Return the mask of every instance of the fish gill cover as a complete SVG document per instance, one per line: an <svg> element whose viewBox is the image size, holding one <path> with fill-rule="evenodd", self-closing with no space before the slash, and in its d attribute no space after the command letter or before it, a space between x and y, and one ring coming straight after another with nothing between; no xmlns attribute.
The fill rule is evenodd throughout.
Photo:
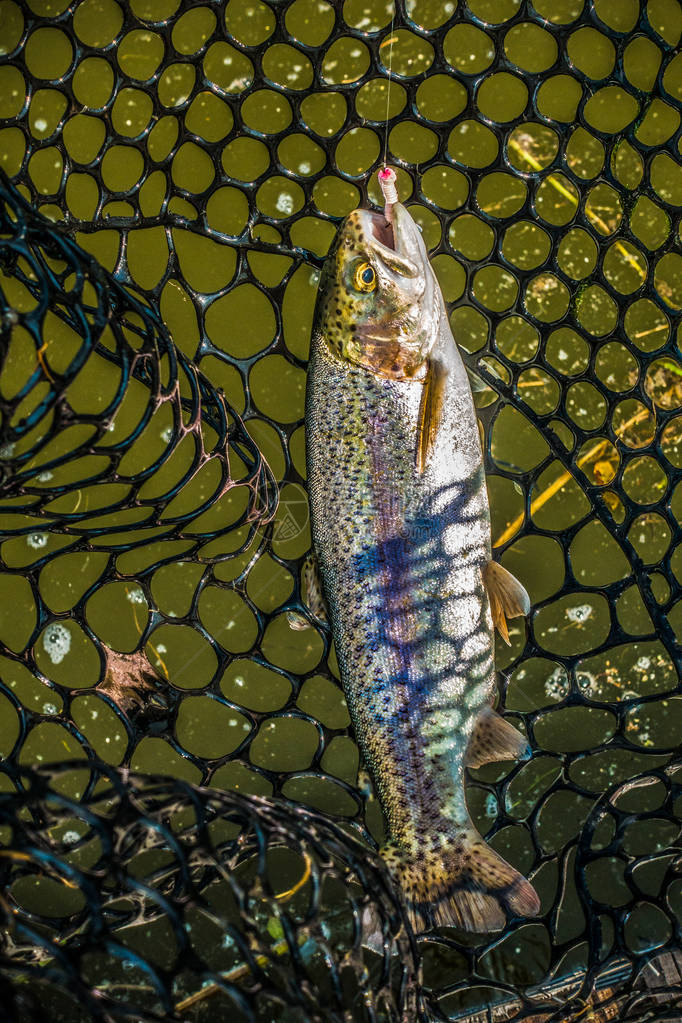
<svg viewBox="0 0 682 1023"><path fill-rule="evenodd" d="M674 957L681 944L680 763L682 372L679 328L682 293L681 9L678 0L500 0L378 2L110 0L1 0L0 13L1 271L0 675L2 995L6 1015L16 1020L256 1020L569 1019L600 1000L602 1018L680 1019L682 994ZM533 881L543 903L537 920L512 922L502 934L470 938L453 931L414 941L372 845L382 836L382 819L358 758L327 632L291 630L309 546L302 419L306 360L319 268L342 217L358 205L382 204L376 176L385 147L402 199L420 225L445 297L455 339L488 388L478 394L496 555L526 585L534 605L531 621L511 625L511 648L497 648L501 708L530 737L531 760L470 771L467 800L478 827L495 849Z"/></svg>

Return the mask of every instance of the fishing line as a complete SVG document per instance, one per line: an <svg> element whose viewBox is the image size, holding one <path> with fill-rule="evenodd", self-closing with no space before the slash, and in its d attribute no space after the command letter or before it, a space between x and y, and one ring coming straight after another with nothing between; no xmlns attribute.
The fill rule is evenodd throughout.
<svg viewBox="0 0 682 1023"><path fill-rule="evenodd" d="M394 40L394 31L396 7L397 0L394 0L391 23L390 38L390 45L388 59L388 77L385 125L383 165L385 169L387 165L388 132L390 101L390 96L392 77L392 56Z"/></svg>

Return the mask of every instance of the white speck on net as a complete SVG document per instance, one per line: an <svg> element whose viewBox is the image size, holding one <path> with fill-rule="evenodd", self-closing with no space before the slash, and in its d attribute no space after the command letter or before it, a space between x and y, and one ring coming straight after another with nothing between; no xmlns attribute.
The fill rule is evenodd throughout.
<svg viewBox="0 0 682 1023"><path fill-rule="evenodd" d="M59 664L69 652L71 645L71 636L68 628L60 623L53 623L46 628L43 637L43 646L53 664Z"/></svg>
<svg viewBox="0 0 682 1023"><path fill-rule="evenodd" d="M57 713L57 705L48 702L44 704L43 703L42 712L47 715L52 715Z"/></svg>
<svg viewBox="0 0 682 1023"><path fill-rule="evenodd" d="M74 830L68 830L63 834L62 839L62 843L67 845L76 843L80 838L80 836L78 832Z"/></svg>
<svg viewBox="0 0 682 1023"><path fill-rule="evenodd" d="M46 470L38 475L37 480L40 482L47 482L53 478L53 474L50 470Z"/></svg>
<svg viewBox="0 0 682 1023"><path fill-rule="evenodd" d="M4 458L8 458L12 456L16 447L16 442L10 442L0 447L0 457Z"/></svg>
<svg viewBox="0 0 682 1023"><path fill-rule="evenodd" d="M38 131L44 131L47 129L48 125L47 121L43 118L37 118L34 123L35 129Z"/></svg>
<svg viewBox="0 0 682 1023"><path fill-rule="evenodd" d="M128 601L134 604L142 604L146 603L146 599L143 590L138 587L127 593L127 597Z"/></svg>
<svg viewBox="0 0 682 1023"><path fill-rule="evenodd" d="M167 652L167 649L164 644L157 644L155 649L158 653L162 654Z"/></svg>
<svg viewBox="0 0 682 1023"><path fill-rule="evenodd" d="M165 442L170 442L173 438L173 427L168 427L160 433L160 438Z"/></svg>
<svg viewBox="0 0 682 1023"><path fill-rule="evenodd" d="M277 197L276 208L277 210L287 215L293 214L294 210L294 201L292 196L289 193L283 192Z"/></svg>
<svg viewBox="0 0 682 1023"><path fill-rule="evenodd" d="M635 664L635 668L638 670L644 671L648 669L651 665L651 661L649 657L645 656L640 656Z"/></svg>
<svg viewBox="0 0 682 1023"><path fill-rule="evenodd" d="M311 164L307 161L303 161L299 163L298 169L300 173L305 174L309 174L311 171Z"/></svg>
<svg viewBox="0 0 682 1023"><path fill-rule="evenodd" d="M46 546L49 538L47 533L32 533L27 536L26 541L28 546L34 549L40 549Z"/></svg>

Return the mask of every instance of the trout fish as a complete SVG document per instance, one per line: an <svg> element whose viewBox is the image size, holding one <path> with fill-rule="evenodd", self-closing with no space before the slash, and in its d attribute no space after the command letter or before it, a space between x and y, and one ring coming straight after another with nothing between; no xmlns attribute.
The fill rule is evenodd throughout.
<svg viewBox="0 0 682 1023"><path fill-rule="evenodd" d="M508 915L533 916L540 904L532 885L485 843L473 824L465 802L463 768L525 755L527 740L490 707L495 693L494 625L507 637L506 617L527 614L531 605L521 583L491 559L490 519L479 432L468 375L451 332L443 299L419 230L407 209L397 201L383 213L358 208L342 224L323 269L313 328L306 400L307 468L313 542L343 685L361 753L372 777L387 821L387 841L381 852L401 891L415 931L451 925L478 932L501 929Z"/></svg>

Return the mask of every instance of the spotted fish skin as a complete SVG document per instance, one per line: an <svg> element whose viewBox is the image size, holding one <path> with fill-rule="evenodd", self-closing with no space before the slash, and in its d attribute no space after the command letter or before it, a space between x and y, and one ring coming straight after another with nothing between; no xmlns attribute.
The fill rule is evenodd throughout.
<svg viewBox="0 0 682 1023"><path fill-rule="evenodd" d="M400 885L414 926L419 930L449 923L480 931L502 926L506 910L529 916L537 910L537 896L528 882L485 845L473 826L465 802L463 772L476 730L477 762L495 759L496 750L520 752L526 743L510 725L486 713L495 691L493 624L484 576L491 559L490 521L478 427L466 371L451 334L443 302L420 235L406 208L396 205L392 231L380 215L358 209L346 219L324 268L312 339L306 402L307 464L312 533L344 690L362 754L370 771L387 820L388 841L382 852ZM427 386L435 365L441 382L436 424L425 461L419 458ZM376 285L369 294L354 287L359 269L370 264Z"/></svg>

